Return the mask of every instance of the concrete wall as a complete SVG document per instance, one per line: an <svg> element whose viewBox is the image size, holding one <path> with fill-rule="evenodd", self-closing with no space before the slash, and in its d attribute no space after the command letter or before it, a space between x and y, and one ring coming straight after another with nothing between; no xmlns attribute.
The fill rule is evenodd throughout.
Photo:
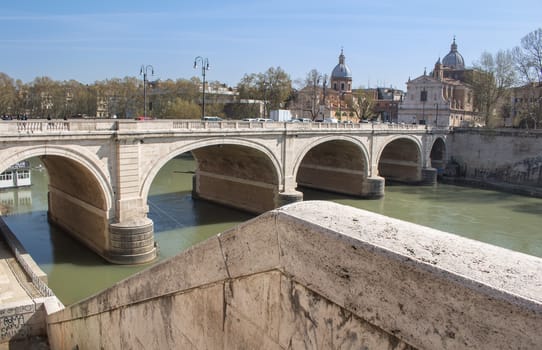
<svg viewBox="0 0 542 350"><path fill-rule="evenodd" d="M497 183L537 187L542 188L542 131L538 131L519 129L493 130L472 129L458 129L449 137L450 157L460 166L447 174L490 183Z"/></svg>
<svg viewBox="0 0 542 350"><path fill-rule="evenodd" d="M437 349L537 349L542 342L542 259L530 256L334 203L317 201L297 203L269 212L199 244L162 263L153 266L80 303L48 316L48 332L51 349L93 348L142 349L174 348L191 349L274 349L383 348L406 349L414 348Z"/></svg>

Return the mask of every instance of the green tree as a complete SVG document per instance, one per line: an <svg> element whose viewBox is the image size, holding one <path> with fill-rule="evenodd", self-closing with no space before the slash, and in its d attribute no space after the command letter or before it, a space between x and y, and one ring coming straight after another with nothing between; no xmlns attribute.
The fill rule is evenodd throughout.
<svg viewBox="0 0 542 350"><path fill-rule="evenodd" d="M292 89L292 82L288 74L279 67L274 68L270 67L265 73L251 74L245 74L237 86L240 98L245 99L258 99L264 101L265 110L264 114L267 116L272 109L278 109L284 106L285 103L291 95Z"/></svg>
<svg viewBox="0 0 542 350"><path fill-rule="evenodd" d="M163 115L168 118L179 119L196 119L200 118L201 114L201 109L199 105L191 101L188 101L180 97L178 97L168 102L166 107L163 111Z"/></svg>

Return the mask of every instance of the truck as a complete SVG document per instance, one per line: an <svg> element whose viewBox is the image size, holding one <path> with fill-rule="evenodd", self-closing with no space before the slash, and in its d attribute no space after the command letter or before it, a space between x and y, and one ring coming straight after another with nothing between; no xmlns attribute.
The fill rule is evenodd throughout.
<svg viewBox="0 0 542 350"><path fill-rule="evenodd" d="M291 114L289 110L284 110L278 109L280 110L271 110L270 113L270 117L273 121L280 122L286 122L291 120L292 118Z"/></svg>

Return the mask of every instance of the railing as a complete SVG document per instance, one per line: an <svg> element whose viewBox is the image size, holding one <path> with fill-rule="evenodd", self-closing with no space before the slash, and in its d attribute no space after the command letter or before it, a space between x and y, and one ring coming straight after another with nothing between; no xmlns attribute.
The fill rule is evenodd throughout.
<svg viewBox="0 0 542 350"><path fill-rule="evenodd" d="M31 279L34 286L44 297L54 296L54 294L44 281L37 275L32 267L28 263L27 259L31 259L32 263L35 264L29 254L20 252L19 247L21 246L19 242L16 237L11 230L5 223L4 221L0 219L0 231L4 238L4 240L8 245L14 254L17 261L22 268Z"/></svg>
<svg viewBox="0 0 542 350"><path fill-rule="evenodd" d="M145 131L198 130L202 131L207 130L260 130L264 129L275 130L363 130L375 130L384 131L388 130L399 131L403 130L414 131L431 130L436 128L423 125L378 123L321 123L317 122L311 123L267 122L237 121L232 120L222 121L180 120L170 119L137 121L133 120L89 119L83 120L43 120L9 121L0 122L0 134L14 134L59 133L78 133L122 131Z"/></svg>

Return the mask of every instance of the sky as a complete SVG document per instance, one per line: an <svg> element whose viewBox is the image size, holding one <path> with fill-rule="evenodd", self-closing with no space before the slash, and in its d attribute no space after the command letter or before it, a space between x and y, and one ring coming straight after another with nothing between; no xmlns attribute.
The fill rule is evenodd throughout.
<svg viewBox="0 0 542 350"><path fill-rule="evenodd" d="M454 37L467 66L472 66L483 52L493 53L520 45L521 38L542 26L542 1L538 0L456 0L452 1L332 0L219 0L197 1L175 0L165 1L113 0L71 1L51 0L0 0L0 72L29 83L37 77L48 77L60 81L73 79L86 84L113 78L140 77L140 66L152 65L154 73L148 80L189 79L195 76L201 78L201 69L193 69L195 57L200 56L208 59L211 68L206 73L206 81L218 81L234 87L245 74L262 73L271 67L281 67L294 81L303 81L312 68L330 76L342 48L353 77L353 87L392 87L405 90L407 81L432 70L436 61L448 53Z"/></svg>

